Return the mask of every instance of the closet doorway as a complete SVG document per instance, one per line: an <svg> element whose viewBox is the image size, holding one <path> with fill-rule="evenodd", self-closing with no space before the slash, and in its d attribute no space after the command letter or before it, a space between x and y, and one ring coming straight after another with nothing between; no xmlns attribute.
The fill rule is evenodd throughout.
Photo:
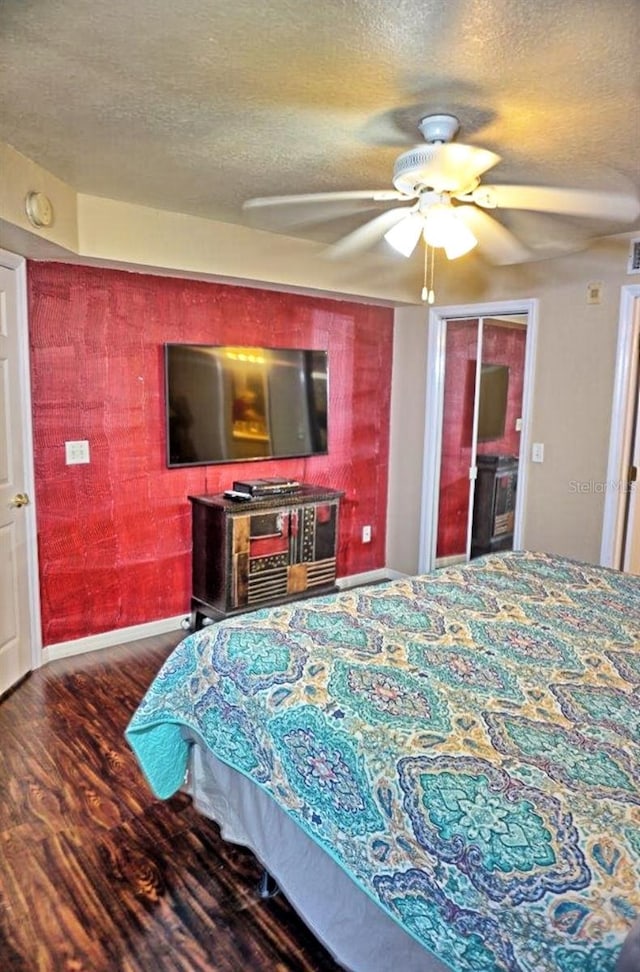
<svg viewBox="0 0 640 972"><path fill-rule="evenodd" d="M524 487L526 478L527 432L535 321L530 301L526 305L513 308L472 308L459 315L452 309L443 309L430 319L430 347L420 563L423 571L462 562L496 551L520 547Z"/></svg>
<svg viewBox="0 0 640 972"><path fill-rule="evenodd" d="M621 558L623 571L640 575L640 498L638 477L640 466L640 337L637 342L634 390L632 397L632 430L626 480L623 489L624 511Z"/></svg>
<svg viewBox="0 0 640 972"><path fill-rule="evenodd" d="M606 484L601 554L601 564L635 574L640 574L640 486L638 481L640 465L640 285L627 285L622 287L612 413L609 459Z"/></svg>

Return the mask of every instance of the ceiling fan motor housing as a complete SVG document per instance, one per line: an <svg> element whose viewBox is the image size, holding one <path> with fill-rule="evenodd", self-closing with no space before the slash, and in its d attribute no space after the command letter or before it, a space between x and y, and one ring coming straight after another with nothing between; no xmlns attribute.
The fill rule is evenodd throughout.
<svg viewBox="0 0 640 972"><path fill-rule="evenodd" d="M395 161L392 180L395 187L398 191L411 196L417 195L426 188L433 188L428 181L428 177L433 177L432 163L437 153L437 146L424 145L416 147L400 155Z"/></svg>

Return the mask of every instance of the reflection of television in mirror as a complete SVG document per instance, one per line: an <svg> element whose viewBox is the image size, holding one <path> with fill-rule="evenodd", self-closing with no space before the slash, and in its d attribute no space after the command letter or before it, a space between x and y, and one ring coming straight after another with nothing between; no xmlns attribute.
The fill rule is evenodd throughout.
<svg viewBox="0 0 640 972"><path fill-rule="evenodd" d="M484 442L499 439L504 436L508 396L509 372L508 366L487 363L481 365L478 424L478 442Z"/></svg>
<svg viewBox="0 0 640 972"><path fill-rule="evenodd" d="M327 454L328 355L327 351L188 344L165 344L165 371L167 446L167 463L169 467Z"/></svg>

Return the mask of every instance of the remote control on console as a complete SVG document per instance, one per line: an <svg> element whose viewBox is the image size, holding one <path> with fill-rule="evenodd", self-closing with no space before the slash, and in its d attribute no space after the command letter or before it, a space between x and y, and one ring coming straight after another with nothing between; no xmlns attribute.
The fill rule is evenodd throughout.
<svg viewBox="0 0 640 972"><path fill-rule="evenodd" d="M251 501L252 497L250 494L238 491L238 490L229 489L224 492L224 497L233 501Z"/></svg>

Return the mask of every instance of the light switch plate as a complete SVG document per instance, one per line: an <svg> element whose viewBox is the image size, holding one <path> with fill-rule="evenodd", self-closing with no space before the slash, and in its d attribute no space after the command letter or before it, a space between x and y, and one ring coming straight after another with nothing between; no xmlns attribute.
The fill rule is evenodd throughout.
<svg viewBox="0 0 640 972"><path fill-rule="evenodd" d="M544 460L544 443L532 443L532 452L531 457L533 462L538 463L542 463Z"/></svg>
<svg viewBox="0 0 640 972"><path fill-rule="evenodd" d="M74 440L65 442L65 459L66 465L79 464L85 464L90 462L89 443L87 440Z"/></svg>

